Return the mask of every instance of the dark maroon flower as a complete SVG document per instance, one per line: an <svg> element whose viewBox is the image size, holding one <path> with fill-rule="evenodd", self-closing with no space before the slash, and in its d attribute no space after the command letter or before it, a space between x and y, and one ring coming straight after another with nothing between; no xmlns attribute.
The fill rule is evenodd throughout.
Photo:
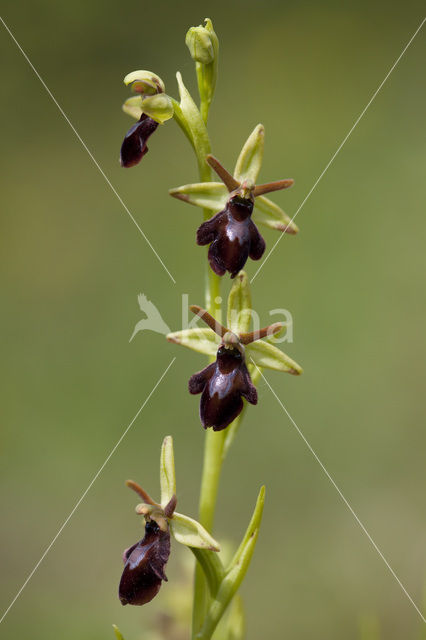
<svg viewBox="0 0 426 640"><path fill-rule="evenodd" d="M151 601L159 591L163 580L167 581L164 569L170 555L170 534L168 528L164 532L154 520L147 520L145 527L145 534L143 539L126 550L123 555L123 560L125 564L119 587L119 598L122 604L142 605Z"/></svg>
<svg viewBox="0 0 426 640"><path fill-rule="evenodd" d="M209 365L201 371L191 376L188 385L190 394L201 394L200 407L200 417L204 428L212 427L214 431L223 430L239 415L243 407L243 398L253 405L257 404L258 397L245 362L244 345L248 345L257 340L277 333L283 327L282 323L276 323L253 332L236 334L232 332L215 320L207 311L196 305L191 305L190 310L201 318L222 340L217 352L215 362Z"/></svg>
<svg viewBox="0 0 426 640"><path fill-rule="evenodd" d="M158 122L143 113L138 122L129 129L125 136L121 147L120 160L121 165L126 168L134 166L139 163L142 158L148 151L147 140L158 127Z"/></svg>
<svg viewBox="0 0 426 640"><path fill-rule="evenodd" d="M222 277L228 270L233 279L244 266L249 256L252 260L259 260L263 255L265 248L265 242L251 218L253 210L253 198L246 198L237 194L230 197L224 210L220 212L202 224L197 231L197 245L210 245L208 255L210 265L214 272Z"/></svg>
<svg viewBox="0 0 426 640"><path fill-rule="evenodd" d="M223 343L218 349L216 361L191 377L189 381L189 390L191 394L202 393L200 404L200 417L204 428L212 427L215 432L227 427L240 413L243 407L243 397L253 405L257 404L257 391L252 382L246 365L242 347L227 345Z"/></svg>
<svg viewBox="0 0 426 640"><path fill-rule="evenodd" d="M289 188L294 182L291 178L259 185L255 185L246 180L241 182L232 176L220 163L215 157L209 154L206 158L207 163L215 170L227 188L230 194L229 198L224 209L202 224L197 231L197 245L209 245L208 257L211 268L217 274L222 276L228 271L233 279L243 267L248 259L259 260L263 255L265 248L265 242L252 219L255 198L269 192ZM177 197L185 199L184 194L171 193Z"/></svg>

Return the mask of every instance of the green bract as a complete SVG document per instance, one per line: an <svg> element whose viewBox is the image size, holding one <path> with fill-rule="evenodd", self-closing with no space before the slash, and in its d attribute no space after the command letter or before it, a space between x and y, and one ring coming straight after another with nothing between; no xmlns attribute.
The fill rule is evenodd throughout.
<svg viewBox="0 0 426 640"><path fill-rule="evenodd" d="M204 182L184 185L169 190L170 195L187 203L204 208L210 208L214 214L225 209L229 196L229 192L226 186L220 182ZM234 172L234 179L241 184L245 182L251 185L255 183L260 170L263 157L264 139L264 125L258 124L246 141L237 160ZM255 195L254 204L255 208L252 217L253 222L260 224L279 231L294 235L299 231L298 227L280 207L264 195Z"/></svg>
<svg viewBox="0 0 426 640"><path fill-rule="evenodd" d="M255 508L250 522L243 539L220 581L219 586L216 592L212 594L212 599L209 605L202 629L197 635L197 639L202 640L210 638L228 605L236 594L241 584L248 569L254 550L257 540L262 517L264 504L265 489L263 486L259 493Z"/></svg>

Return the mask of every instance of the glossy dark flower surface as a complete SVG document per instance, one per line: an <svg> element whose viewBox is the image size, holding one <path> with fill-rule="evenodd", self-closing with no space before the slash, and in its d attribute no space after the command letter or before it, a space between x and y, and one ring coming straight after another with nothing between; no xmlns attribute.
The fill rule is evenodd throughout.
<svg viewBox="0 0 426 640"><path fill-rule="evenodd" d="M159 591L162 581L167 579L164 569L170 554L170 531L162 531L155 521L151 520L146 522L144 538L124 552L123 559L125 565L119 587L119 598L122 604L142 605L151 601Z"/></svg>
<svg viewBox="0 0 426 640"><path fill-rule="evenodd" d="M243 267L249 257L254 260L259 260L263 255L265 248L265 242L251 218L254 206L252 199L242 197L234 194L228 201L225 209L202 224L197 231L197 244L202 245L210 244L208 255L210 265L214 272L221 276L229 271L233 279Z"/></svg>
<svg viewBox="0 0 426 640"><path fill-rule="evenodd" d="M257 404L257 391L252 382L242 354L237 348L227 348L223 345L218 348L216 361L191 377L189 381L189 390L191 394L202 393L200 403L200 417L204 428L212 427L215 432L226 428L240 413L243 407L243 397L252 404Z"/></svg>
<svg viewBox="0 0 426 640"><path fill-rule="evenodd" d="M134 166L139 163L142 158L148 151L147 140L158 127L158 122L143 113L140 119L136 124L132 126L126 134L121 147L120 160L122 166L128 168Z"/></svg>

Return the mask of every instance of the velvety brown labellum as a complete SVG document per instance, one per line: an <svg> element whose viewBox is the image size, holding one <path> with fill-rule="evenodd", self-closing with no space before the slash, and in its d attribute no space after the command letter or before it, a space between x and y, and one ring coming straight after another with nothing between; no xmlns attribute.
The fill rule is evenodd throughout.
<svg viewBox="0 0 426 640"><path fill-rule="evenodd" d="M229 199L225 209L202 224L197 231L197 244L202 245L210 244L208 255L209 262L213 271L222 277L228 270L233 279L243 267L249 257L254 260L259 260L263 255L265 248L265 242L251 218L253 210L253 200L236 195Z"/></svg>
<svg viewBox="0 0 426 640"><path fill-rule="evenodd" d="M152 520L146 523L144 538L124 552L123 559L125 565L119 587L119 598L122 604L142 605L151 601L159 591L163 580L167 581L164 571L170 552L170 531L164 531Z"/></svg>
<svg viewBox="0 0 426 640"><path fill-rule="evenodd" d="M120 160L122 166L127 168L134 166L139 163L142 158L148 151L147 140L158 127L158 123L144 113L136 124L132 126L126 134L121 147Z"/></svg>
<svg viewBox="0 0 426 640"><path fill-rule="evenodd" d="M240 413L243 407L243 397L252 404L257 404L257 391L252 382L243 356L238 349L232 349L220 346L217 353L216 361L191 377L189 381L189 391L193 394L202 393L200 404L200 417L204 428L212 427L215 432L227 427Z"/></svg>

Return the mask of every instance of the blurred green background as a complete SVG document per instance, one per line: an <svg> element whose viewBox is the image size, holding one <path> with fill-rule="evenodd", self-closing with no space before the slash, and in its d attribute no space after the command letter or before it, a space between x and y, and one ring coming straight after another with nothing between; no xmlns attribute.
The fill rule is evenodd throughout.
<svg viewBox="0 0 426 640"><path fill-rule="evenodd" d="M151 138L149 154L138 168L124 171L117 162L122 137L133 121L120 111L127 93L121 78L132 69L145 68L157 72L176 97L175 71L180 69L189 88L195 92L194 68L183 41L187 28L211 16L221 44L220 78L209 124L214 153L230 168L250 130L260 121L267 127L262 180L295 177L295 187L274 197L292 216L422 19L424 3L346 2L138 2L2 2L4 19L177 280L174 287L4 28L0 28L2 115L1 332L3 340L1 397L2 612L9 604L173 356L178 358L0 627L1 637L41 639L112 638L111 623L119 625L127 640L144 639L155 612L161 612L182 578L181 551L174 546L167 583L151 607L121 607L116 594L123 549L141 536L140 524L133 514L134 499L123 483L130 476L158 496L158 456L163 435L174 435L180 510L195 516L204 436L198 420L198 401L186 392L187 378L205 362L201 356L166 343L161 335L143 332L128 342L135 323L141 318L136 295L142 291L155 302L173 331L181 327L181 292L195 304L203 301L204 252L193 243L201 212L169 198L167 188L198 180L190 146L172 121ZM293 313L295 342L286 349L306 370L300 379L268 371L270 382L419 607L426 583L425 422L425 236L425 31L420 33L298 216L300 236L284 238L253 284L253 304L266 324L270 308L285 307ZM236 444L224 467L215 535L237 542L247 524L260 483L268 485L265 517L255 557L242 591L247 606L248 638L356 639L362 616L378 616L385 639L419 638L422 621L263 382L259 384L259 406L250 409ZM269 248L278 236L265 230Z"/></svg>

